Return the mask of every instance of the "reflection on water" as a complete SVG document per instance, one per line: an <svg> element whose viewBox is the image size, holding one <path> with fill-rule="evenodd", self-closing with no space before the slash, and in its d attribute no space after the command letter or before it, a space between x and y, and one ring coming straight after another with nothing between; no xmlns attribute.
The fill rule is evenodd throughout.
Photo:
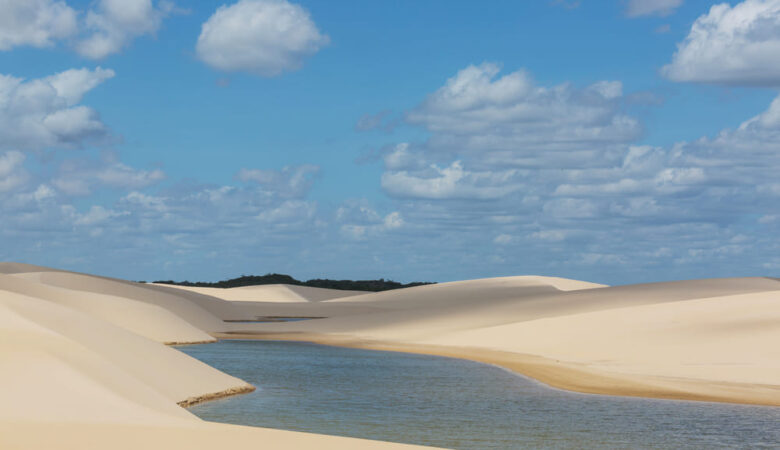
<svg viewBox="0 0 780 450"><path fill-rule="evenodd" d="M254 384L258 389L253 393L205 403L190 408L193 413L206 420L265 427L464 449L498 449L532 447L563 448L778 448L780 444L780 408L628 398L579 394L552 389L499 368L463 360L431 356L331 347L305 343L269 341L223 341L213 344L183 347L179 349L223 371Z"/></svg>

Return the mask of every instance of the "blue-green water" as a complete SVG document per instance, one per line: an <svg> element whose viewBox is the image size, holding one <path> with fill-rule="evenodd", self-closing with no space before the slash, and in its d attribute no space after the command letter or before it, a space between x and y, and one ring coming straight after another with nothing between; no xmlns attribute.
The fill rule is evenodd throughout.
<svg viewBox="0 0 780 450"><path fill-rule="evenodd" d="M190 410L203 419L220 422L464 449L556 448L780 448L780 408L615 397L571 393L550 388L497 367L463 360L432 356L332 347L294 342L234 340L205 345L182 347L182 351L258 387L256 392L197 405Z"/></svg>

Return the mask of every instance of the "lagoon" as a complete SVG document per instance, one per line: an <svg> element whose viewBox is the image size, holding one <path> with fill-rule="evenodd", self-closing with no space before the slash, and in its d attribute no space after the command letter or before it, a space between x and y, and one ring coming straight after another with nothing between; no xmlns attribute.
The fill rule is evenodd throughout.
<svg viewBox="0 0 780 450"><path fill-rule="evenodd" d="M461 449L560 448L775 448L780 444L780 408L698 402L631 398L573 393L551 388L498 367L464 360L434 356L334 347L298 342L242 340L225 340L217 343L184 347L180 350L210 365L255 385L255 392L196 405L189 410L205 420L255 426Z"/></svg>

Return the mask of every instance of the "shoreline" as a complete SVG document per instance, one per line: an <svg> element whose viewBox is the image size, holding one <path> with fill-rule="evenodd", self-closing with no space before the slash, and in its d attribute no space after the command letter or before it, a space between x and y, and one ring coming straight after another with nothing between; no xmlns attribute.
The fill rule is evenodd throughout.
<svg viewBox="0 0 780 450"><path fill-rule="evenodd" d="M178 405L186 409L191 406L210 401L238 395L250 393L255 391L256 387L248 383L247 385L230 388L222 391L190 397L182 401L177 402Z"/></svg>
<svg viewBox="0 0 780 450"><path fill-rule="evenodd" d="M211 334L217 339L232 340L243 339L309 342L322 345L383 351L430 355L468 360L500 367L542 383L550 387L576 393L659 399L726 403L776 407L780 406L780 386L719 382L693 379L624 374L593 369L580 364L560 361L534 355L478 348L457 347L365 340L352 337L299 332L278 333L258 332L224 332Z"/></svg>

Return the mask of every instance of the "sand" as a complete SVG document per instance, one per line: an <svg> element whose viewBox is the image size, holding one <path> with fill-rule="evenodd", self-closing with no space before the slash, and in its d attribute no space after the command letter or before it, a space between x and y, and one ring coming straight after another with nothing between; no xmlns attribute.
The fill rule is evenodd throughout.
<svg viewBox="0 0 780 450"><path fill-rule="evenodd" d="M183 297L176 302L154 291L142 302L133 296L145 292L123 282L85 275L51 271L42 272L40 267L31 267L32 272L9 270L14 275L0 275L0 417L0 449L51 448L161 448L180 449L226 447L235 448L257 448L258 442L273 448L392 448L404 446L373 441L208 423L197 418L182 407L200 401L253 391L254 387L237 378L221 372L149 337L188 335L190 339L214 338L178 317L177 312L199 316L201 322L218 324L212 331L221 329L223 322L209 313L185 304L190 301ZM94 293L101 286L110 294ZM154 299L163 299L162 305L153 306Z"/></svg>
<svg viewBox="0 0 780 450"><path fill-rule="evenodd" d="M339 296L329 290L285 286L227 289L216 292L137 283L22 264L0 262L0 448L255 448L259 442L274 448L391 448L397 444L210 423L198 419L181 406L253 390L247 383L195 360L164 343L210 341L214 337L307 340L326 344L443 355L501 365L554 386L575 391L634 396L780 405L780 281L767 278L712 279L611 287L573 280L530 276L461 281L368 294ZM326 317L287 323L237 323L233 320L251 321L271 316Z"/></svg>
<svg viewBox="0 0 780 450"><path fill-rule="evenodd" d="M780 282L767 278L742 278L699 280L612 287L582 286L586 288L564 291L539 276L531 284L525 276L430 285L330 301L326 304L371 304L373 311L346 314L333 310L328 319L268 324L241 324L228 333L216 336L307 340L320 343L453 356L498 364L555 386L581 392L776 405L780 405L780 321ZM266 314L273 314L273 306L265 306Z"/></svg>
<svg viewBox="0 0 780 450"><path fill-rule="evenodd" d="M166 286L215 297L228 301L239 302L264 302L297 303L315 302L365 294L363 291L356 291L316 288L283 284L264 285L227 288L194 287L163 284L154 284L160 286Z"/></svg>

